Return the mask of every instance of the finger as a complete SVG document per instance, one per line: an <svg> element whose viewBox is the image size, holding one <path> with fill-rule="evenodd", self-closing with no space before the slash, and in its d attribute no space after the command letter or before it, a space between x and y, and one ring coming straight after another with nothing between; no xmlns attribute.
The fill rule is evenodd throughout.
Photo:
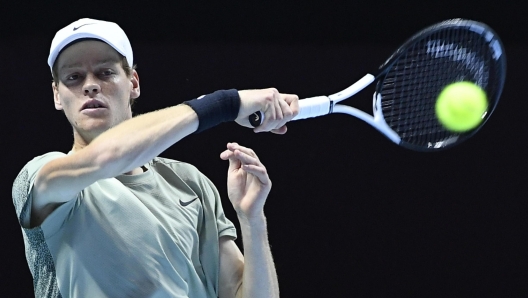
<svg viewBox="0 0 528 298"><path fill-rule="evenodd" d="M236 143L228 143L227 145L227 149L223 151L220 155L221 160L229 160L229 163L228 172L232 172L237 170L241 168L242 164L241 160L236 156L234 151L237 150L234 148L241 147Z"/></svg>
<svg viewBox="0 0 528 298"><path fill-rule="evenodd" d="M281 127L280 128L271 130L272 133L277 134L283 135L284 134L287 132L287 126L285 125Z"/></svg>
<svg viewBox="0 0 528 298"><path fill-rule="evenodd" d="M223 160L227 160L229 161L229 165L228 170L230 172L240 169L240 168L242 165L242 163L239 158L236 157L234 152L228 149L228 150L223 151L220 155L220 158Z"/></svg>
<svg viewBox="0 0 528 298"><path fill-rule="evenodd" d="M238 149L234 151L234 158L239 160L243 163L242 164L248 165L246 164L259 165L263 165L259 162L261 161L255 156L253 156L248 153L243 152Z"/></svg>
<svg viewBox="0 0 528 298"><path fill-rule="evenodd" d="M234 153L230 150L226 150L224 151L220 154L220 158L223 160L228 160L228 159L233 157L234 155Z"/></svg>
<svg viewBox="0 0 528 298"><path fill-rule="evenodd" d="M292 118L293 118L298 115L299 111L299 99L297 95L291 94L283 94L283 98L289 106L291 111L292 111Z"/></svg>
<svg viewBox="0 0 528 298"><path fill-rule="evenodd" d="M285 124L293 119L298 113L299 109L298 102L298 98L296 95L286 94L281 94L281 98L280 102L282 112L284 117L281 122L277 123L277 128L271 130L272 133L277 134L285 134L287 131L287 127Z"/></svg>
<svg viewBox="0 0 528 298"><path fill-rule="evenodd" d="M236 143L229 143L228 145L228 149L233 152L236 150L238 150L242 152L258 159L258 157L256 153L250 148L242 146Z"/></svg>
<svg viewBox="0 0 528 298"><path fill-rule="evenodd" d="M220 155L220 158L224 160L226 160L230 158L234 155L234 151L237 147L241 147L240 146L238 143L234 142L230 142L226 144L226 147L227 149L223 151Z"/></svg>
<svg viewBox="0 0 528 298"><path fill-rule="evenodd" d="M262 184L267 185L271 183L271 181L268 174L266 169L263 165L259 166L251 165L243 165L243 170L251 174L257 178Z"/></svg>
<svg viewBox="0 0 528 298"><path fill-rule="evenodd" d="M284 101L281 94L277 92L273 102L275 111L275 119L271 119L274 121L270 121L269 125L270 129L266 131L271 131L280 127L284 125L284 123L282 123L284 118L283 109L281 105L281 102L285 102Z"/></svg>
<svg viewBox="0 0 528 298"><path fill-rule="evenodd" d="M284 125L292 119L293 115L293 114L289 106L285 100L281 99L278 103L281 111L282 118L277 124L275 129L283 127Z"/></svg>
<svg viewBox="0 0 528 298"><path fill-rule="evenodd" d="M270 88L271 93L266 97L266 102L267 100L268 104L266 104L266 109L262 112L264 112L264 122L259 126L254 129L255 132L262 132L269 131L275 128L274 126L273 128L273 123L275 120L277 116L277 112L275 104L279 99L279 94L277 90L273 88Z"/></svg>
<svg viewBox="0 0 528 298"><path fill-rule="evenodd" d="M274 107L270 107L269 109L264 112L264 120L259 126L255 127L254 132L256 132L256 133L269 131L272 129L271 124L273 120L274 120L276 116L275 113L275 109Z"/></svg>
<svg viewBox="0 0 528 298"><path fill-rule="evenodd" d="M228 142L226 146L228 150L233 151L237 148L240 147L241 147L238 143L234 142Z"/></svg>
<svg viewBox="0 0 528 298"><path fill-rule="evenodd" d="M280 121L284 118L283 111L281 104L281 102L284 102L279 93L279 95L276 101L275 100L276 117L277 115L276 120Z"/></svg>
<svg viewBox="0 0 528 298"><path fill-rule="evenodd" d="M232 157L228 159L229 161L228 173L229 172L233 172L238 170L242 167L242 163L241 163L240 159L236 158L233 154Z"/></svg>
<svg viewBox="0 0 528 298"><path fill-rule="evenodd" d="M228 150L227 150L221 153L220 156L220 158L224 160L229 160L229 166L227 170L230 172L232 172L239 169L242 165L242 162L237 158L236 157L234 153Z"/></svg>

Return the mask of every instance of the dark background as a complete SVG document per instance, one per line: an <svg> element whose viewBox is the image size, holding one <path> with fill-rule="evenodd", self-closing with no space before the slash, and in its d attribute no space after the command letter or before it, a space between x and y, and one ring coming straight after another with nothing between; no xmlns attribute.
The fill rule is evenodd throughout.
<svg viewBox="0 0 528 298"><path fill-rule="evenodd" d="M528 62L528 23L521 1L379 1L268 1L264 3L254 1L116 2L11 2L2 9L0 20L0 81L2 85L2 161L1 198L2 254L1 287L17 297L32 297L32 279L25 259L22 235L16 219L11 197L12 182L23 165L35 156L51 151L69 151L72 143L72 131L64 116L53 108L50 73L46 61L52 38L57 30L83 16L115 21L127 32L132 44L140 78L142 94L134 110L138 114L169 106L218 89L276 87L279 91L298 94L301 98L335 93L348 86L367 72L374 70L408 37L424 27L445 19L460 17L482 21L495 29L505 44L508 63L506 86L497 109L481 131L470 140L453 149L435 153L417 153L398 147L366 124L352 117L339 115L290 123L287 135L257 134L231 123L188 137L164 152L163 156L192 163L212 179L224 196L227 164L217 157L229 140L253 147L267 167L274 185L266 206L270 238L283 297L370 297L377 296L440 297L528 296L527 222L526 123L525 66ZM348 102L370 111L372 89L368 88ZM236 223L236 217L228 200L224 197L224 207L228 216Z"/></svg>

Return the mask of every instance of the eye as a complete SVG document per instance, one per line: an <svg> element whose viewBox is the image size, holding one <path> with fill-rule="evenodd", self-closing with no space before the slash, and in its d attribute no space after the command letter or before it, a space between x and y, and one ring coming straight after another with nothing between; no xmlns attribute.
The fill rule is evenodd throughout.
<svg viewBox="0 0 528 298"><path fill-rule="evenodd" d="M104 76L110 76L114 74L114 72L112 70L108 69L106 70L104 70L100 73Z"/></svg>
<svg viewBox="0 0 528 298"><path fill-rule="evenodd" d="M78 74L74 74L67 77L68 82L69 81L73 81L78 79L79 77L79 75Z"/></svg>

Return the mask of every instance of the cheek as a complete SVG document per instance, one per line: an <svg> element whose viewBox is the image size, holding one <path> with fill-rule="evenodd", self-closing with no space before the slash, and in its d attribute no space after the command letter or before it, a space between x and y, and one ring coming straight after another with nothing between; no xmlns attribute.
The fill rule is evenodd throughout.
<svg viewBox="0 0 528 298"><path fill-rule="evenodd" d="M75 101L74 98L73 94L66 89L67 90L61 90L58 94L58 101L61 106L62 106L63 110L67 110L71 108Z"/></svg>
<svg viewBox="0 0 528 298"><path fill-rule="evenodd" d="M130 84L128 80L122 79L116 80L112 86L111 95L112 97L120 100L120 104L128 105L128 103L130 95Z"/></svg>

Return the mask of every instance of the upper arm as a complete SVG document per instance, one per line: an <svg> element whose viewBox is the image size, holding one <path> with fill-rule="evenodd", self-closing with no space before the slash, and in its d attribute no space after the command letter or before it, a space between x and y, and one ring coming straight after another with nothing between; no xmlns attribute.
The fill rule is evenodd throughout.
<svg viewBox="0 0 528 298"><path fill-rule="evenodd" d="M238 297L242 293L237 293L239 289L241 289L244 265L244 258L240 250L234 241L229 237L220 237L219 241L220 263L219 286L219 298Z"/></svg>
<svg viewBox="0 0 528 298"><path fill-rule="evenodd" d="M31 192L31 226L35 226L41 224L48 215L60 204L74 199L80 191L101 178L102 172L100 164L97 158L90 158L88 150L80 150L79 152L63 156L52 160L48 162L37 172Z"/></svg>

